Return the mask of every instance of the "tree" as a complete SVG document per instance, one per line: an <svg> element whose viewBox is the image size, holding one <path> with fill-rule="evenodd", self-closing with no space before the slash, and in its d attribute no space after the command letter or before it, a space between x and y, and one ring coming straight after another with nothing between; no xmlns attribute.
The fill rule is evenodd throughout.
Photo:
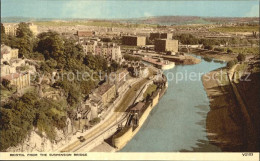
<svg viewBox="0 0 260 161"><path fill-rule="evenodd" d="M237 57L237 60L240 62L245 61L246 57L244 54L240 53L239 53Z"/></svg>
<svg viewBox="0 0 260 161"><path fill-rule="evenodd" d="M56 32L48 31L49 32L44 32L38 35L39 41L36 48L36 51L44 54L45 59L48 59L52 58L57 60L59 57L63 56L64 50L64 42L61 36Z"/></svg>
<svg viewBox="0 0 260 161"><path fill-rule="evenodd" d="M66 119L65 120L66 113L65 109L57 102L53 100L51 101L47 99L39 99L35 93L26 93L21 97L17 99L11 100L5 104L0 107L0 122L1 120L0 129L1 130L0 137L0 150L2 151L6 150L9 146L16 146L24 140L33 127L38 128L40 132L45 132L46 136L51 140L55 138L55 132L54 130L56 126L60 130L65 127L65 123Z"/></svg>
<svg viewBox="0 0 260 161"><path fill-rule="evenodd" d="M5 34L5 29L3 24L1 22L1 35L4 34Z"/></svg>
<svg viewBox="0 0 260 161"><path fill-rule="evenodd" d="M6 79L4 79L2 80L2 84L5 88L9 88L10 84L10 81Z"/></svg>
<svg viewBox="0 0 260 161"><path fill-rule="evenodd" d="M235 64L236 63L232 60L230 61L228 61L227 66L229 69L233 67Z"/></svg>
<svg viewBox="0 0 260 161"><path fill-rule="evenodd" d="M120 66L116 61L112 60L110 68L111 72L117 71L120 67Z"/></svg>
<svg viewBox="0 0 260 161"><path fill-rule="evenodd" d="M5 33L5 29L2 23L1 24L1 44L6 44L7 37Z"/></svg>
<svg viewBox="0 0 260 161"><path fill-rule="evenodd" d="M18 38L17 41L17 48L19 49L19 53L20 57L23 56L30 58L33 51L34 45L34 40L32 31L30 29L28 24L23 22L19 24L17 29L16 36Z"/></svg>
<svg viewBox="0 0 260 161"><path fill-rule="evenodd" d="M233 53L233 50L229 49L227 49L227 53L229 54Z"/></svg>
<svg viewBox="0 0 260 161"><path fill-rule="evenodd" d="M22 38L27 36L32 37L33 37L33 34L31 30L30 29L28 24L24 22L20 22L22 23L19 23L16 33L16 35L18 38Z"/></svg>
<svg viewBox="0 0 260 161"><path fill-rule="evenodd" d="M198 39L194 36L190 34L182 34L180 35L174 36L173 38L178 40L183 44L187 44L191 45L198 44Z"/></svg>

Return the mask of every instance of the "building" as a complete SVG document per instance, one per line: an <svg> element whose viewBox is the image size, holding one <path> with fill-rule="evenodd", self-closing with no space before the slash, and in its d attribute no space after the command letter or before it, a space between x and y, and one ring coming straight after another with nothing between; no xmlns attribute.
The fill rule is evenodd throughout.
<svg viewBox="0 0 260 161"><path fill-rule="evenodd" d="M16 71L17 63L18 65L23 64L24 66L24 60L20 59L18 59L18 49L11 49L9 46L1 45L1 83L3 80L7 80L10 81L10 84L13 85L17 87L17 89L21 89L25 87L30 86L30 76L29 72L26 72L20 73ZM17 61L19 62L16 62Z"/></svg>
<svg viewBox="0 0 260 161"><path fill-rule="evenodd" d="M5 34L7 35L16 36L17 28L18 28L18 24L14 23L4 23L3 26L5 30Z"/></svg>
<svg viewBox="0 0 260 161"><path fill-rule="evenodd" d="M85 107L87 107L91 109L91 117L92 119L98 117L98 113L99 115L105 108L108 104L109 103L113 102L112 101L116 96L116 88L115 84L103 83L105 84L103 84L92 92L89 96L85 103Z"/></svg>
<svg viewBox="0 0 260 161"><path fill-rule="evenodd" d="M172 52L176 52L174 53L178 52L178 40L161 39L156 39L155 42L155 51L158 52L165 52L169 51Z"/></svg>
<svg viewBox="0 0 260 161"><path fill-rule="evenodd" d="M120 69L116 72L114 72L110 73L108 78L110 83L112 83L116 84L116 87L117 89L124 84L127 79L128 74L129 76L129 71L128 73L127 69L121 68L123 69Z"/></svg>
<svg viewBox="0 0 260 161"><path fill-rule="evenodd" d="M94 54L95 52L95 48L97 44L97 41L87 41L89 42L85 42L81 45L83 46L83 51L87 54Z"/></svg>
<svg viewBox="0 0 260 161"><path fill-rule="evenodd" d="M26 73L13 73L3 76L1 76L1 81L5 79L6 80L10 81L10 84L16 86L18 90L19 89L20 89L30 86L30 75L27 71Z"/></svg>
<svg viewBox="0 0 260 161"><path fill-rule="evenodd" d="M5 34L7 35L16 36L17 32L17 28L20 26L16 23L7 23L3 24L5 30ZM38 34L38 29L37 25L35 25L32 23L27 23L29 27L29 28L35 36Z"/></svg>
<svg viewBox="0 0 260 161"><path fill-rule="evenodd" d="M96 94L100 96L101 96L102 103L105 105L103 106L105 106L112 101L112 99L116 97L116 89L115 84L103 83L105 84L103 84L97 89Z"/></svg>
<svg viewBox="0 0 260 161"><path fill-rule="evenodd" d="M123 45L136 46L145 46L146 44L146 37L142 36L123 36L122 39L122 43Z"/></svg>
<svg viewBox="0 0 260 161"><path fill-rule="evenodd" d="M120 46L119 46L114 43L107 43L99 42L95 47L95 55L99 55L103 57L109 61L112 61L113 60L120 63L122 59L121 49Z"/></svg>
<svg viewBox="0 0 260 161"><path fill-rule="evenodd" d="M150 33L150 38L151 40L160 39L172 39L173 35L172 33Z"/></svg>
<svg viewBox="0 0 260 161"><path fill-rule="evenodd" d="M80 37L91 37L95 36L95 32L91 31L77 31L77 36Z"/></svg>
<svg viewBox="0 0 260 161"><path fill-rule="evenodd" d="M29 27L29 28L35 36L38 34L38 26L33 24L34 23L28 23Z"/></svg>
<svg viewBox="0 0 260 161"><path fill-rule="evenodd" d="M3 64L3 62L8 62L9 64L11 60L14 59L18 59L18 51L20 50L16 49L12 49L11 47L5 45L1 45L1 64Z"/></svg>
<svg viewBox="0 0 260 161"><path fill-rule="evenodd" d="M104 57L107 61L111 61L113 60L119 63L121 63L122 60L121 47L114 43L108 43L93 41L89 41L85 43L83 43L83 49L86 54L100 55L100 56Z"/></svg>

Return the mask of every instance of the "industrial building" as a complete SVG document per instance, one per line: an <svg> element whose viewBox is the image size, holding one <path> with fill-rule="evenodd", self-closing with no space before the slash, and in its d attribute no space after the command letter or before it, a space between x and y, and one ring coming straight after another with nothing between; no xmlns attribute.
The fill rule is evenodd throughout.
<svg viewBox="0 0 260 161"><path fill-rule="evenodd" d="M135 46L145 46L146 44L146 37L142 36L123 36L122 40L122 44L124 45Z"/></svg>
<svg viewBox="0 0 260 161"><path fill-rule="evenodd" d="M169 51L172 52L176 52L174 53L178 52L178 40L161 39L160 39L156 39L158 40L155 40L155 51L158 52L165 52Z"/></svg>
<svg viewBox="0 0 260 161"><path fill-rule="evenodd" d="M172 39L173 35L172 33L150 33L150 40L161 39Z"/></svg>

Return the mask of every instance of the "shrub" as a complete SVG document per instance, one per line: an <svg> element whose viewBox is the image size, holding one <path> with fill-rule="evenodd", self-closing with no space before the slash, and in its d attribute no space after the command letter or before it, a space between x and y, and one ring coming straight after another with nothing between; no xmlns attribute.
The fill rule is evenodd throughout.
<svg viewBox="0 0 260 161"><path fill-rule="evenodd" d="M235 65L235 61L233 60L232 60L227 63L227 67L230 69L231 68Z"/></svg>
<svg viewBox="0 0 260 161"><path fill-rule="evenodd" d="M246 58L244 54L240 53L239 54L237 57L237 60L241 62L241 61L245 61Z"/></svg>
<svg viewBox="0 0 260 161"><path fill-rule="evenodd" d="M229 49L227 49L227 53L230 53L228 54L233 53L233 50Z"/></svg>
<svg viewBox="0 0 260 161"><path fill-rule="evenodd" d="M213 59L208 57L204 57L204 60L208 62L212 62Z"/></svg>
<svg viewBox="0 0 260 161"><path fill-rule="evenodd" d="M224 52L224 48L214 48L214 51Z"/></svg>
<svg viewBox="0 0 260 161"><path fill-rule="evenodd" d="M2 85L7 88L9 87L10 83L10 81L6 79L3 79L2 81Z"/></svg>
<svg viewBox="0 0 260 161"><path fill-rule="evenodd" d="M141 61L142 59L141 58L136 56L132 56L128 54L125 54L124 57L125 60L132 61Z"/></svg>
<svg viewBox="0 0 260 161"><path fill-rule="evenodd" d="M204 45L204 49L211 50L214 48L210 45L206 45L205 47Z"/></svg>
<svg viewBox="0 0 260 161"><path fill-rule="evenodd" d="M96 125L97 124L101 121L99 117L97 117L95 118L91 120L90 121L91 126L92 125Z"/></svg>

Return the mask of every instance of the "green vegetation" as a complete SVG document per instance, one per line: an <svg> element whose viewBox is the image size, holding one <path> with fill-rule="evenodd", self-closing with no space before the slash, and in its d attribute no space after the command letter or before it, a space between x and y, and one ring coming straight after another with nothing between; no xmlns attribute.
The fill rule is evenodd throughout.
<svg viewBox="0 0 260 161"><path fill-rule="evenodd" d="M232 60L227 62L227 66L230 70L236 63L236 61Z"/></svg>
<svg viewBox="0 0 260 161"><path fill-rule="evenodd" d="M235 47L231 48L224 48L225 51L229 53L237 53L246 54L244 55L250 54L259 55L259 47Z"/></svg>
<svg viewBox="0 0 260 161"><path fill-rule="evenodd" d="M126 54L123 56L125 60L132 61L141 61L142 60L141 57L129 55L130 54Z"/></svg>
<svg viewBox="0 0 260 161"><path fill-rule="evenodd" d="M178 40L183 44L193 45L196 44L203 44L204 48L206 46L219 46L220 44L225 45L225 44L234 45L251 45L252 48L254 44L257 45L259 45L259 40L249 39L242 39L237 37L227 38L213 38L215 39L207 38L198 38L190 34L179 34L181 35L177 35L173 36L173 38ZM212 50L211 48L210 50ZM222 50L221 48L220 50Z"/></svg>
<svg viewBox="0 0 260 161"><path fill-rule="evenodd" d="M29 29L29 25L25 23L21 23L18 25L17 32L17 36L10 36L5 34L5 33L1 33L1 44L3 44L13 47L11 48L15 48L19 49L19 56L21 57L25 56L26 57L30 57L31 54L33 54L33 49L35 41L32 31ZM0 31L2 32L2 30ZM2 24L1 25L2 27Z"/></svg>
<svg viewBox="0 0 260 161"><path fill-rule="evenodd" d="M139 28L150 27L155 28L156 26L157 25L143 24L138 24L122 23L118 23L111 21L37 21L33 23L39 26L75 26L79 25L90 26L94 26L111 27L122 27L135 28Z"/></svg>
<svg viewBox="0 0 260 161"><path fill-rule="evenodd" d="M259 26L229 26L231 27L225 26L227 27L218 27L210 29L210 31L215 32L259 32Z"/></svg>
<svg viewBox="0 0 260 161"><path fill-rule="evenodd" d="M91 120L90 119L90 123L92 126L97 124L102 120L98 117L95 118Z"/></svg>
<svg viewBox="0 0 260 161"><path fill-rule="evenodd" d="M237 57L237 60L240 62L245 61L246 57L244 54L240 53L239 53Z"/></svg>
<svg viewBox="0 0 260 161"><path fill-rule="evenodd" d="M1 42L11 47L19 49L19 55L27 58L40 60L39 65L36 69L40 74L44 74L46 76L55 70L60 77L50 88L52 90L62 90L66 101L57 101L41 98L36 94L34 93L35 89L28 91L24 91L25 94L21 97L10 101L1 107L1 119L2 123L0 128L1 132L1 150L4 150L9 147L21 143L28 133L35 127L41 132L45 132L46 134L51 140L55 138L55 126L59 129L64 128L66 116L68 111L72 111L83 99L87 95L96 87L99 82L99 71L104 75L104 72L110 72L115 71L120 68L120 65L113 61L109 68L106 60L100 56L85 55L81 45L77 44L75 40L67 39L55 32L50 31L41 33L35 39L26 23L20 23L18 29L17 37L4 35L1 34ZM13 89L9 85L7 81L3 81L1 85L1 96L9 96L14 93ZM69 79L68 74L74 75L74 79ZM87 78L82 75L87 72L89 74ZM26 65L20 69L22 70L26 70Z"/></svg>
<svg viewBox="0 0 260 161"><path fill-rule="evenodd" d="M151 96L154 91L156 91L157 87L158 86L154 84L150 84L152 85L149 85L145 92L143 94L143 98L145 99L150 96Z"/></svg>
<svg viewBox="0 0 260 161"><path fill-rule="evenodd" d="M224 48L214 48L214 51L223 52L224 52Z"/></svg>
<svg viewBox="0 0 260 161"><path fill-rule="evenodd" d="M213 60L213 58L207 57L203 57L204 60L208 62L212 62Z"/></svg>
<svg viewBox="0 0 260 161"><path fill-rule="evenodd" d="M65 127L66 113L61 105L57 102L52 100L44 99L39 99L35 93L25 93L22 97L15 99L11 100L7 103L1 106L0 109L1 118L0 119L1 123L0 128L1 131L0 136L0 150L2 151L11 146L14 146L22 142L27 135L33 128L33 127L38 128L39 132L45 132L48 138L52 140L55 138L55 134L54 127L61 129Z"/></svg>
<svg viewBox="0 0 260 161"><path fill-rule="evenodd" d="M9 97L10 96L14 93L16 92L16 88L15 87L10 85L10 83L7 85L3 85L6 84L5 81L5 79L3 79L1 84L0 85L0 91L1 89L0 96L3 101L4 99Z"/></svg>
<svg viewBox="0 0 260 161"><path fill-rule="evenodd" d="M233 53L233 50L229 48L225 51L229 54ZM224 50L225 50L225 49L224 48Z"/></svg>
<svg viewBox="0 0 260 161"><path fill-rule="evenodd" d="M199 40L197 38L190 34L182 34L178 35L172 37L177 40L178 40L183 44L188 44L192 45L200 43L199 42Z"/></svg>

